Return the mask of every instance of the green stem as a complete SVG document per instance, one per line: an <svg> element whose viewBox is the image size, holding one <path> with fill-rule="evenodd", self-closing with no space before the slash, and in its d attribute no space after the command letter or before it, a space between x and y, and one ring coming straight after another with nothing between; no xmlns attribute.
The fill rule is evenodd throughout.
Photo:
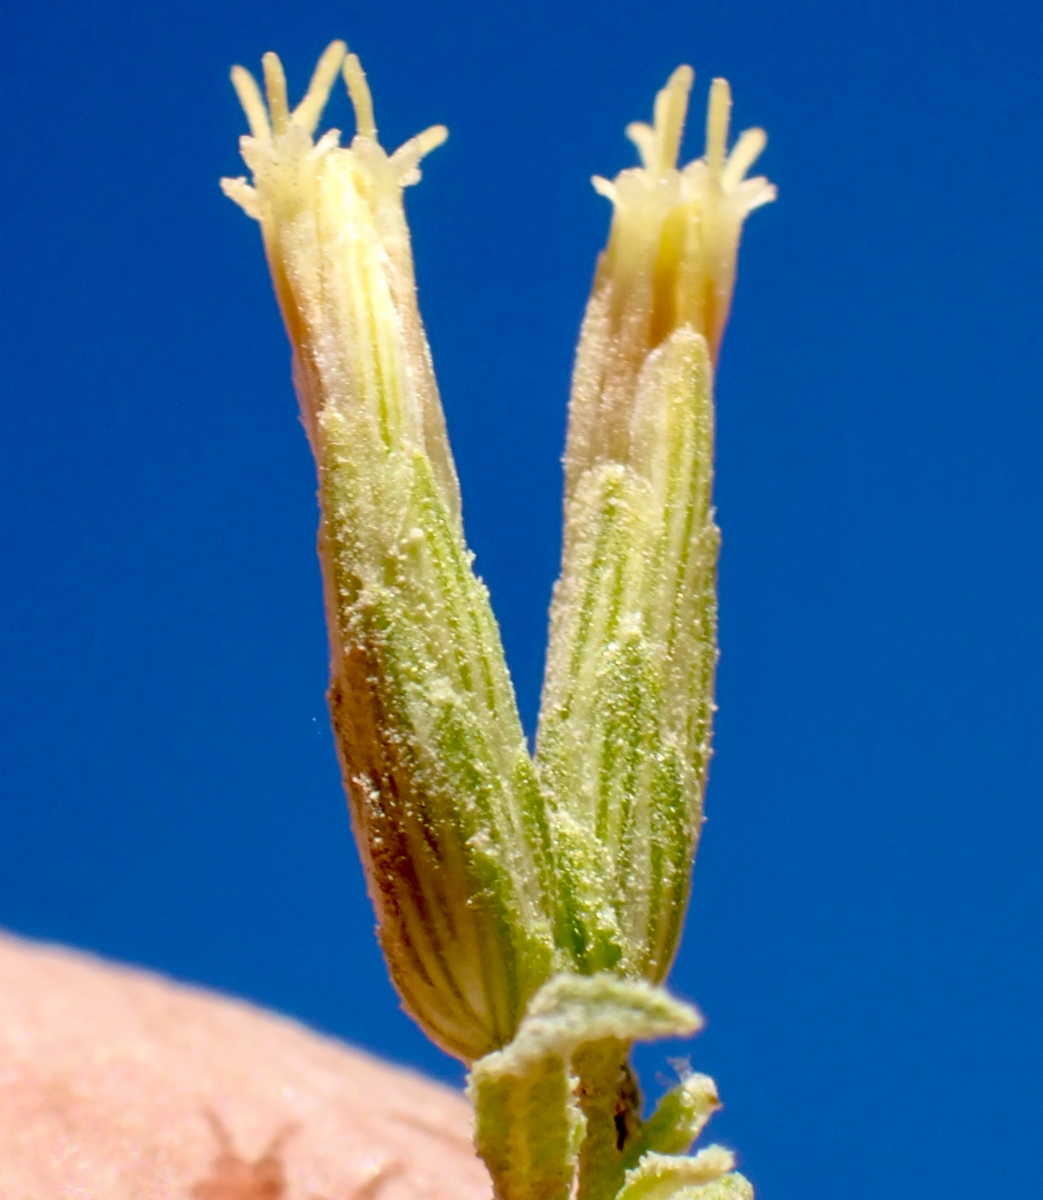
<svg viewBox="0 0 1043 1200"><path fill-rule="evenodd" d="M611 1200L621 1188L628 1161L627 1150L641 1131L641 1098L639 1086L629 1064L630 1042L609 1038L579 1046L573 1057L572 1066L578 1078L577 1098L586 1122L586 1134L580 1149L577 1200Z"/></svg>

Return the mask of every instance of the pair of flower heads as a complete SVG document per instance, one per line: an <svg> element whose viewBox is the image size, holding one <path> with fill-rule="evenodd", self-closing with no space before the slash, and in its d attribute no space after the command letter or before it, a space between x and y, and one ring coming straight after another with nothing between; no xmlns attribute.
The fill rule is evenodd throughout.
<svg viewBox="0 0 1043 1200"><path fill-rule="evenodd" d="M379 144L370 90L358 59L335 41L322 56L304 98L291 111L282 64L273 53L263 58L266 101L251 74L237 66L231 75L251 129L240 147L252 177L221 181L226 194L258 221L292 351L293 379L317 468L320 509L319 547L331 648L330 709L352 817L389 970L405 1006L434 1041L469 1065L477 1144L500 1200L733 1200L753 1196L730 1151L718 1146L687 1152L719 1102L711 1079L689 1073L646 1116L628 1055L634 1040L693 1034L702 1018L661 987L680 935L703 810L714 712L719 534L713 514L713 370L729 309L742 221L776 194L765 178L745 178L767 139L750 129L727 151L731 95L724 79L710 86L705 157L677 167L693 72L680 66L656 97L652 122L628 126L642 165L593 184L614 205L608 244L599 261L576 355L566 445L563 556L551 608L549 647L535 750L526 743L487 590L473 572L464 536L459 488L418 301L402 190L419 179L419 161L447 137L443 126L430 127L389 155ZM346 149L335 130L315 136L329 92L342 74L355 109L356 134Z"/></svg>

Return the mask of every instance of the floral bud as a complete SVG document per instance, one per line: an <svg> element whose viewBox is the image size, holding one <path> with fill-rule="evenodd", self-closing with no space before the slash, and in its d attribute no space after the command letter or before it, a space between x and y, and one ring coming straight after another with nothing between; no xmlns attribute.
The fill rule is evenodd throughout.
<svg viewBox="0 0 1043 1200"><path fill-rule="evenodd" d="M418 161L447 136L444 127L428 129L389 155L378 144L369 89L358 62L339 41L325 51L303 102L290 112L282 66L274 54L264 56L267 107L251 75L236 67L232 78L252 130L240 144L253 179L223 180L224 191L260 223L271 273L293 351L294 382L317 467L321 516L319 540L331 647L330 705L355 830L390 972L407 1008L437 1043L468 1061L509 1042L530 997L550 973L553 949L545 895L549 888L546 822L486 590L473 573L463 535L458 488L416 294L402 189L419 179ZM312 139L328 94L342 68L355 109L357 133L349 148L341 148L336 130Z"/></svg>
<svg viewBox="0 0 1043 1200"><path fill-rule="evenodd" d="M607 970L661 981L669 967L683 920L690 870L701 824L710 747L716 648L716 568L719 540L711 505L714 424L713 365L729 309L741 224L749 211L775 197L766 179L743 179L767 139L761 130L748 130L726 156L730 95L725 80L711 85L705 157L680 169L676 166L693 74L680 66L656 98L653 124L627 128L644 165L594 184L614 208L608 247L600 258L577 352L566 449L565 532L561 574L555 590L536 758L541 779L554 804L551 826L560 871L557 935L581 971Z"/></svg>

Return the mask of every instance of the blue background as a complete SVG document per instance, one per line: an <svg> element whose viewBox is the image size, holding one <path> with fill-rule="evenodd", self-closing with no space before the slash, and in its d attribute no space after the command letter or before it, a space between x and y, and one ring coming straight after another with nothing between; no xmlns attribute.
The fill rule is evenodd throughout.
<svg viewBox="0 0 1043 1200"><path fill-rule="evenodd" d="M298 95L326 41L341 35L363 56L387 145L443 120L453 133L409 198L421 293L464 489L468 534L498 610L527 725L535 723L548 597L558 554L561 450L572 347L609 210L587 181L632 163L623 124L648 115L655 90L682 59L698 70L689 157L701 153L702 104L712 74L731 78L738 126L764 123L772 137L762 166L780 186L780 201L750 219L719 384L719 510L724 537L717 753L689 923L673 980L710 1018L691 1060L717 1077L727 1104L713 1130L735 1147L764 1200L1039 1194L1041 1021L1040 552L1040 6L1026 3L782 0L755 3L297 4L109 0L104 4L5 5L0 30L0 78L4 92L0 490L0 922L247 996L455 1082L461 1077L398 1010L375 945L328 731L313 477L256 227L217 192L218 176L241 173L235 142L244 125L226 71L277 48ZM666 1055L659 1046L640 1056L651 1092ZM350 130L348 102L338 94L328 119Z"/></svg>

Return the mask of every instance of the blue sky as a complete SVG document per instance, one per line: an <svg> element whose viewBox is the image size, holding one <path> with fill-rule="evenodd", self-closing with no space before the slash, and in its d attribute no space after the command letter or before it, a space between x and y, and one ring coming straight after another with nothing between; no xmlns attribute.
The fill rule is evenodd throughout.
<svg viewBox="0 0 1043 1200"><path fill-rule="evenodd" d="M399 1011L376 948L328 731L313 476L255 226L218 193L217 177L241 172L235 145L244 125L226 73L276 48L299 91L325 43L340 35L363 57L387 144L444 120L452 134L408 199L425 314L463 486L468 535L497 610L527 725L534 723L560 522L560 457L572 347L609 212L588 179L632 164L623 125L649 114L653 94L680 60L698 72L688 156L701 154L700 110L712 75L731 79L737 124L769 129L764 168L781 189L778 203L750 218L720 371L717 504L724 533L718 736L689 924L672 983L705 1010L709 1028L691 1046L641 1051L648 1091L675 1052L717 1077L727 1108L713 1123L765 1197L857 1200L1035 1194L1040 1187L1041 797L1040 758L1040 8L1026 3L593 3L341 5L110 0L106 5L7 5L0 19L0 61L6 104L0 268L3 427L0 460L0 923L241 994L456 1083L461 1075ZM348 103L338 96L328 120L350 130Z"/></svg>

